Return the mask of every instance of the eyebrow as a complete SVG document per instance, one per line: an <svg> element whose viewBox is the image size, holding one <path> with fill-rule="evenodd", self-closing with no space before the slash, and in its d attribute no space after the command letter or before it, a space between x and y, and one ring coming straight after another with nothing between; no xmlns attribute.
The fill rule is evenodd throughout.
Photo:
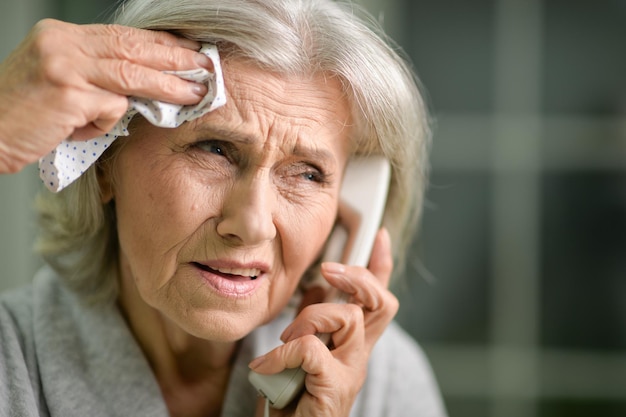
<svg viewBox="0 0 626 417"><path fill-rule="evenodd" d="M200 132L208 134L212 136L216 136L216 139L221 138L227 139L244 145L250 145L255 143L256 139L252 136L243 133L236 130L223 127L217 127L209 125L201 125L196 128ZM291 151L295 155L309 158L313 160L335 160L333 153L328 150L317 147L302 146L301 142L299 139Z"/></svg>
<svg viewBox="0 0 626 417"><path fill-rule="evenodd" d="M207 133L212 136L216 136L219 138L227 138L235 142L248 145L248 144L252 144L256 141L253 137L232 129L216 127L208 125L201 125L196 129L202 133Z"/></svg>

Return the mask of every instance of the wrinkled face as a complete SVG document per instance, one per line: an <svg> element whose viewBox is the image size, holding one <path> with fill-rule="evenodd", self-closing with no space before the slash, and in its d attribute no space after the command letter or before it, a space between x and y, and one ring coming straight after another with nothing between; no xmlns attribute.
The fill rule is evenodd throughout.
<svg viewBox="0 0 626 417"><path fill-rule="evenodd" d="M143 120L138 121L137 130L122 148L109 176L113 178L111 192L115 203L121 254L122 291L136 293L135 302L146 304L189 333L207 339L227 341L237 340L261 324L275 317L288 301L305 271L317 257L335 221L340 183L349 152L350 123L349 108L337 80L325 77L289 78L268 73L238 61L223 63L228 100L225 106L177 129L156 128Z"/></svg>

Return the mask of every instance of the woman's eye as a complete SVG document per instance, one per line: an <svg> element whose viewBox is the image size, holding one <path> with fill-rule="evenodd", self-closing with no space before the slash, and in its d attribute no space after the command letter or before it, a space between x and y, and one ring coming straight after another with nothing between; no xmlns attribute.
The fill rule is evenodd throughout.
<svg viewBox="0 0 626 417"><path fill-rule="evenodd" d="M240 157L237 147L231 142L222 140L212 139L195 142L193 145L193 149L197 152L201 152L197 155L208 157L215 155L223 157L230 163L236 163Z"/></svg>
<svg viewBox="0 0 626 417"><path fill-rule="evenodd" d="M287 177L290 177L295 179L298 178L307 182L323 184L327 182L327 177L323 171L319 168L315 166L308 163L297 163L290 166L285 173Z"/></svg>
<svg viewBox="0 0 626 417"><path fill-rule="evenodd" d="M196 143L196 147L197 147L204 151L215 154L223 156L227 156L227 150L225 145L223 142L216 140L207 140Z"/></svg>
<svg viewBox="0 0 626 417"><path fill-rule="evenodd" d="M308 171L303 173L302 176L308 181L317 182L319 183L324 182L324 177L322 173L316 170L314 171Z"/></svg>

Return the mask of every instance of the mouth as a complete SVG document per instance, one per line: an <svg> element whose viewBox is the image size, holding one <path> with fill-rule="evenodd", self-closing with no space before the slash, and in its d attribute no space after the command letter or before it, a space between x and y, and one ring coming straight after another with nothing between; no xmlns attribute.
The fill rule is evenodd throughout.
<svg viewBox="0 0 626 417"><path fill-rule="evenodd" d="M231 280L256 280L261 273L260 269L254 268L230 268L224 267L212 268L206 265L196 262L191 262L194 266L202 270L219 276L226 279Z"/></svg>
<svg viewBox="0 0 626 417"><path fill-rule="evenodd" d="M235 267L220 265L211 267L205 264L197 262L191 262L191 264L199 273L204 282L217 294L225 298L240 298L250 296L263 286L265 280L261 278L265 275L265 271L259 268L249 267Z"/></svg>

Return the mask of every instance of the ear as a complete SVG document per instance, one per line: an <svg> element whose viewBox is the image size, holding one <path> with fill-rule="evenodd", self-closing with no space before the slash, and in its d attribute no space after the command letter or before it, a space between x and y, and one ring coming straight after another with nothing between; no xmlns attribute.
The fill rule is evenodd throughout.
<svg viewBox="0 0 626 417"><path fill-rule="evenodd" d="M102 204L106 204L113 200L114 196L112 176L112 165L108 159L106 162L97 164L96 169L97 180L99 185L100 192L100 196Z"/></svg>

